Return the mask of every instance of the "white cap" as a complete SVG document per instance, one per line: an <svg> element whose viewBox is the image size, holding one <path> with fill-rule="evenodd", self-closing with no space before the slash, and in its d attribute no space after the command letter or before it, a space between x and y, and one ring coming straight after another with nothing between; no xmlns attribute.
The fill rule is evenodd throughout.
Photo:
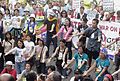
<svg viewBox="0 0 120 81"><path fill-rule="evenodd" d="M13 61L8 61L7 60L6 65L15 65L11 62Z"/></svg>
<svg viewBox="0 0 120 81"><path fill-rule="evenodd" d="M51 9L55 10L59 10L60 9L56 6L52 6L54 7Z"/></svg>
<svg viewBox="0 0 120 81"><path fill-rule="evenodd" d="M29 10L30 9L26 8L25 7L24 12L29 12Z"/></svg>
<svg viewBox="0 0 120 81"><path fill-rule="evenodd" d="M32 14L29 16L35 18L35 14Z"/></svg>
<svg viewBox="0 0 120 81"><path fill-rule="evenodd" d="M53 10L49 10L48 14L49 12L49 15L55 16L55 12L54 14Z"/></svg>

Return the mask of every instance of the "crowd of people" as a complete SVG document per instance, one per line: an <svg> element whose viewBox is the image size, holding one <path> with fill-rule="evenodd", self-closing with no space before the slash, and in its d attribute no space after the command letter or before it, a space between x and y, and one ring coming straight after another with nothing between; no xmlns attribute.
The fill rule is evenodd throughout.
<svg viewBox="0 0 120 81"><path fill-rule="evenodd" d="M119 37L114 40L108 45L102 45L102 31L98 28L99 21L107 21L120 23L120 11L104 12L102 4L102 0L101 0L99 5L97 2L90 2L91 6L89 9L84 6L84 0L81 0L80 4L80 8L76 9L72 9L72 5L70 0L65 4L61 1L48 1L44 4L39 2L39 0L29 0L25 2L20 2L16 0L12 0L15 2L10 2L11 0L6 1L2 0L0 2L0 81L61 81L64 79L68 80L67 77L71 78L70 81L114 81L113 75L115 75L115 79L119 79L118 73L120 64L120 48L119 46L117 50L114 55L115 59L115 70L116 72L112 75L109 71L109 67L111 63L108 57L108 52L107 48L112 44L116 43L120 46L120 39ZM72 18L77 19L82 23L76 27L74 27L71 20ZM74 46L72 40L76 35L79 39L77 43L77 47ZM94 11L95 13L94 18L89 17L89 11ZM89 76L91 71L95 71L94 72L96 76L95 78ZM86 24L91 19L92 23L91 25ZM55 59L55 65L51 64L52 60ZM68 77L71 73L71 72L75 74L71 77ZM72 65L76 68L72 69L71 65ZM94 58L94 63L92 62ZM53 45L53 49L51 48ZM120 30L119 35L120 37Z"/></svg>

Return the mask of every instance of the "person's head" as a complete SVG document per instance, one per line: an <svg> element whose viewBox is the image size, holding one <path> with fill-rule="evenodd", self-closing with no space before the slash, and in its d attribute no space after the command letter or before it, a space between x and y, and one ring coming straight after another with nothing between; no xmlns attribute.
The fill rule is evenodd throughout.
<svg viewBox="0 0 120 81"><path fill-rule="evenodd" d="M24 48L25 47L24 44L23 40L19 39L17 43L17 47L20 48Z"/></svg>
<svg viewBox="0 0 120 81"><path fill-rule="evenodd" d="M83 14L84 12L84 7L82 5L80 8L80 13Z"/></svg>
<svg viewBox="0 0 120 81"><path fill-rule="evenodd" d="M49 67L48 65L48 71L47 69L48 73L49 74L54 71L55 71L55 66L54 65L50 65Z"/></svg>
<svg viewBox="0 0 120 81"><path fill-rule="evenodd" d="M11 62L13 61L7 61L5 65L6 65L6 69L10 71L11 69L12 71L12 66L15 65Z"/></svg>
<svg viewBox="0 0 120 81"><path fill-rule="evenodd" d="M60 73L56 71L54 71L48 75L46 81L62 81L62 79Z"/></svg>
<svg viewBox="0 0 120 81"><path fill-rule="evenodd" d="M8 74L9 73L5 73L1 75L0 76L0 81L15 81L15 80L12 75Z"/></svg>
<svg viewBox="0 0 120 81"><path fill-rule="evenodd" d="M38 77L38 80L36 81L45 81L46 77L46 75L42 74L41 73Z"/></svg>
<svg viewBox="0 0 120 81"><path fill-rule="evenodd" d="M115 12L114 11L110 11L109 14L111 18L113 16Z"/></svg>
<svg viewBox="0 0 120 81"><path fill-rule="evenodd" d="M29 15L30 12L29 9L25 8L27 9L24 9L24 11L25 15Z"/></svg>
<svg viewBox="0 0 120 81"><path fill-rule="evenodd" d="M86 25L88 20L86 19L88 18L83 17L82 20L82 24L81 22L82 26L85 26Z"/></svg>
<svg viewBox="0 0 120 81"><path fill-rule="evenodd" d="M61 17L66 18L67 17L67 13L64 9L61 13Z"/></svg>
<svg viewBox="0 0 120 81"><path fill-rule="evenodd" d="M93 81L93 79L89 77L84 77L82 81Z"/></svg>
<svg viewBox="0 0 120 81"><path fill-rule="evenodd" d="M5 35L5 41L11 40L12 38L12 36L10 32L6 32Z"/></svg>
<svg viewBox="0 0 120 81"><path fill-rule="evenodd" d="M36 3L33 3L32 6L33 9L36 9L37 5L36 7Z"/></svg>
<svg viewBox="0 0 120 81"><path fill-rule="evenodd" d="M78 53L81 54L83 53L84 48L81 44L79 47L78 45Z"/></svg>
<svg viewBox="0 0 120 81"><path fill-rule="evenodd" d="M71 22L70 18L66 18L65 21L65 25L69 27L71 26Z"/></svg>
<svg viewBox="0 0 120 81"><path fill-rule="evenodd" d="M52 9L49 11L49 18L52 19L55 17L55 14Z"/></svg>
<svg viewBox="0 0 120 81"><path fill-rule="evenodd" d="M10 10L8 9L6 9L5 12L5 14L10 14Z"/></svg>
<svg viewBox="0 0 120 81"><path fill-rule="evenodd" d="M31 35L28 34L27 37L27 41L31 41Z"/></svg>
<svg viewBox="0 0 120 81"><path fill-rule="evenodd" d="M103 6L99 6L98 9L99 12L103 11Z"/></svg>
<svg viewBox="0 0 120 81"><path fill-rule="evenodd" d="M42 39L38 38L37 40L37 44L41 46L44 46L44 41Z"/></svg>
<svg viewBox="0 0 120 81"><path fill-rule="evenodd" d="M14 15L17 16L19 15L19 10L17 9L14 10Z"/></svg>
<svg viewBox="0 0 120 81"><path fill-rule="evenodd" d="M104 77L103 81L114 81L114 79L112 75L110 74L106 74Z"/></svg>
<svg viewBox="0 0 120 81"><path fill-rule="evenodd" d="M27 35L26 31L23 31L22 33L22 37L26 37Z"/></svg>
<svg viewBox="0 0 120 81"><path fill-rule="evenodd" d="M105 59L107 55L108 52L106 48L101 48L99 56L101 59Z"/></svg>
<svg viewBox="0 0 120 81"><path fill-rule="evenodd" d="M50 10L53 6L51 2L48 4Z"/></svg>
<svg viewBox="0 0 120 81"><path fill-rule="evenodd" d="M76 72L75 70L74 77L75 75L74 81L79 81L79 75L80 77L78 69Z"/></svg>
<svg viewBox="0 0 120 81"><path fill-rule="evenodd" d="M37 81L37 74L34 72L29 72L26 77L26 81Z"/></svg>
<svg viewBox="0 0 120 81"><path fill-rule="evenodd" d="M66 42L63 38L61 41L60 39L60 46L63 47L65 46Z"/></svg>
<svg viewBox="0 0 120 81"><path fill-rule="evenodd" d="M97 28L97 26L99 22L99 20L97 19L93 19L92 22L92 26L93 28Z"/></svg>
<svg viewBox="0 0 120 81"><path fill-rule="evenodd" d="M16 5L17 8L20 8L21 7L21 3L17 2Z"/></svg>
<svg viewBox="0 0 120 81"><path fill-rule="evenodd" d="M30 63L27 62L25 65L25 68L27 72L31 71L31 67L32 68Z"/></svg>
<svg viewBox="0 0 120 81"><path fill-rule="evenodd" d="M30 22L35 22L35 14L31 14L30 17Z"/></svg>
<svg viewBox="0 0 120 81"><path fill-rule="evenodd" d="M117 16L120 17L120 10L118 11L117 12Z"/></svg>

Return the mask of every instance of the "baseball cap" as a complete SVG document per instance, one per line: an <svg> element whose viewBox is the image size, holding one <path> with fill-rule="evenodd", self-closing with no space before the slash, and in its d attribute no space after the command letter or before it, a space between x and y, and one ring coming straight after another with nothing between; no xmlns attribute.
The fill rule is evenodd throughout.
<svg viewBox="0 0 120 81"><path fill-rule="evenodd" d="M30 9L26 8L25 7L24 12L29 12L29 10Z"/></svg>
<svg viewBox="0 0 120 81"><path fill-rule="evenodd" d="M101 53L105 55L109 54L108 53L107 49L105 48L101 48L100 50L100 54Z"/></svg>
<svg viewBox="0 0 120 81"><path fill-rule="evenodd" d="M49 15L54 16L55 16L55 14L51 9L49 12Z"/></svg>
<svg viewBox="0 0 120 81"><path fill-rule="evenodd" d="M35 18L35 14L32 14L29 16Z"/></svg>
<svg viewBox="0 0 120 81"><path fill-rule="evenodd" d="M11 62L13 61L8 61L7 60L6 65L15 65Z"/></svg>

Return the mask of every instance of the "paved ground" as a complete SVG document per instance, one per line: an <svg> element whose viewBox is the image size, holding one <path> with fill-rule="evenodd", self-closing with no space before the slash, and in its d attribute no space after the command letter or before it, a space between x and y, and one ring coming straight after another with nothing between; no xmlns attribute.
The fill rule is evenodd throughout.
<svg viewBox="0 0 120 81"><path fill-rule="evenodd" d="M109 72L112 74L114 72L115 66L112 60L111 59L111 64L109 68ZM74 71L73 73L74 69L74 66L72 66L72 70L73 70L72 72L68 77L67 79L63 79L63 81L70 81L70 78L74 75ZM93 79L95 78L95 74L93 70L91 73L92 74L90 74ZM52 61L48 64L46 65L55 65L55 61L54 60ZM52 54L53 46L51 46L50 49L50 57L53 53ZM118 73L119 77L118 76L119 80L116 81L120 81L120 73L119 74ZM73 53L74 55L74 50Z"/></svg>

